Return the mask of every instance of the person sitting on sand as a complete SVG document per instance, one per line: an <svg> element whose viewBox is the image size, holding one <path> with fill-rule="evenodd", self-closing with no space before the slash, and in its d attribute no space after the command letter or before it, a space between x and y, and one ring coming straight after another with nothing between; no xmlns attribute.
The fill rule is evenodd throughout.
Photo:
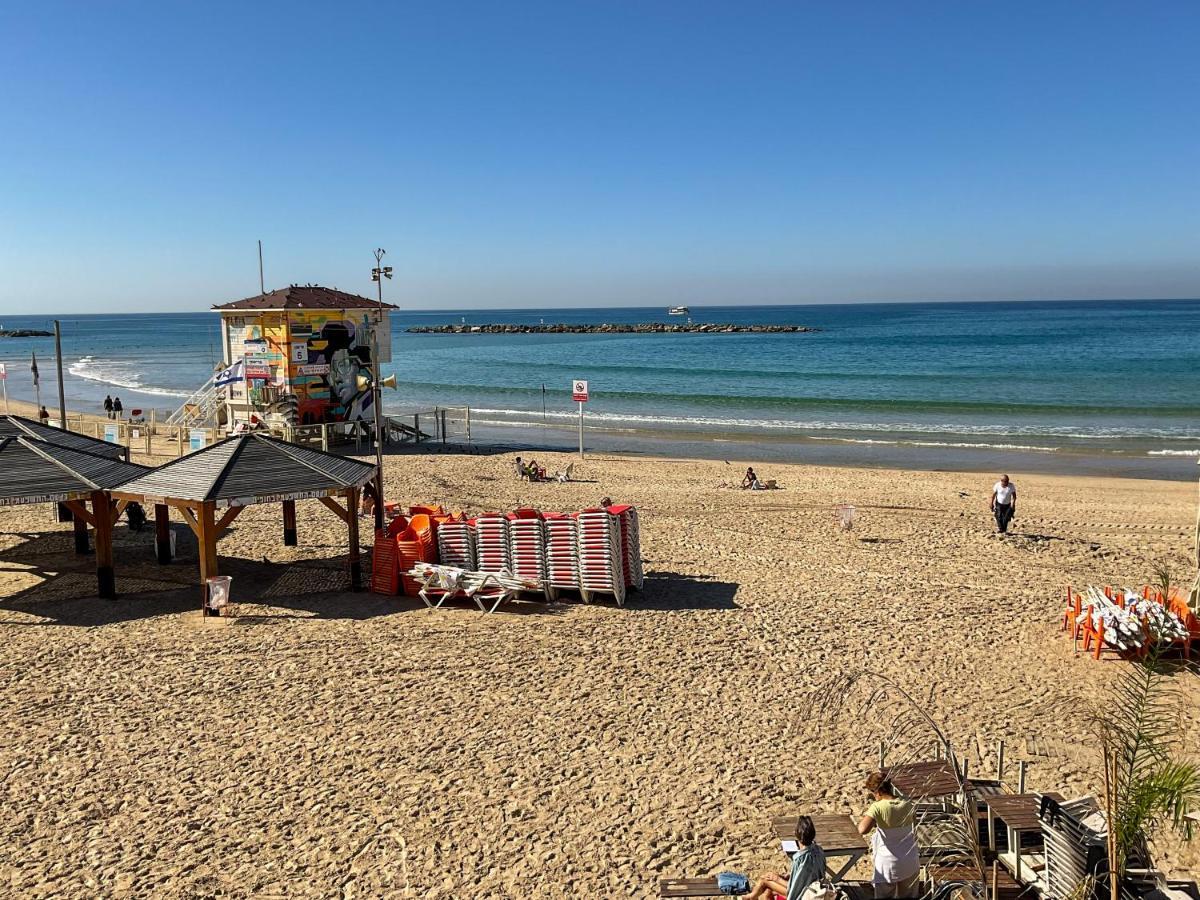
<svg viewBox="0 0 1200 900"><path fill-rule="evenodd" d="M539 466L536 460L530 459L528 466L528 476L530 481L540 481L545 479L545 469Z"/></svg>
<svg viewBox="0 0 1200 900"><path fill-rule="evenodd" d="M798 900L809 886L821 880L826 870L825 853L815 841L816 834L814 825L810 816L800 816L795 831L795 838L800 848L792 859L789 875L786 879L778 873L768 872L761 876L750 894L746 895L746 900L758 900L765 898L781 897L785 900Z"/></svg>
<svg viewBox="0 0 1200 900"><path fill-rule="evenodd" d="M748 468L741 484L742 489L756 490L760 490L761 486L758 478L752 467Z"/></svg>
<svg viewBox="0 0 1200 900"><path fill-rule="evenodd" d="M515 462L516 470L520 480L529 480L529 472L521 457L517 455Z"/></svg>
<svg viewBox="0 0 1200 900"><path fill-rule="evenodd" d="M864 837L872 832L872 848L874 871L872 882L876 900L890 900L915 897L920 865L919 854L913 823L913 806L908 800L897 798L890 780L885 772L875 772L867 779L866 788L874 801L860 820L857 831Z"/></svg>
<svg viewBox="0 0 1200 900"><path fill-rule="evenodd" d="M1015 485L1011 483L1008 475L1004 474L994 486L990 502L992 511L996 521L998 533L1007 533L1009 524L1015 515L1017 493Z"/></svg>

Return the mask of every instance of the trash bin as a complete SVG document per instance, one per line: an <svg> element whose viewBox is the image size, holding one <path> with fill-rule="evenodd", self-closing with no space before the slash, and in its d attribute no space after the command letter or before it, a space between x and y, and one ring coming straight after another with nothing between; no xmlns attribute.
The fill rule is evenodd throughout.
<svg viewBox="0 0 1200 900"><path fill-rule="evenodd" d="M230 600L232 578L228 576L214 576L208 578L206 582L207 591L205 609L205 615L224 615Z"/></svg>

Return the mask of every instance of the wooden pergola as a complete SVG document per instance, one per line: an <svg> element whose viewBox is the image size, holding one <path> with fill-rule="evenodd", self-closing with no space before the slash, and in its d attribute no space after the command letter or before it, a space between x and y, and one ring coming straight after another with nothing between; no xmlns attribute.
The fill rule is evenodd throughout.
<svg viewBox="0 0 1200 900"><path fill-rule="evenodd" d="M129 450L125 446L104 441L100 439L50 426L29 418L15 415L0 415L0 439L11 437L27 437L89 453L129 461Z"/></svg>
<svg viewBox="0 0 1200 900"><path fill-rule="evenodd" d="M112 540L114 526L129 501L113 502L111 490L151 470L114 458L24 436L0 438L0 469L4 474L0 481L0 507L41 503L58 503L70 509L74 521L76 553L86 553L88 549L87 527L94 529L98 588L98 595L105 599L115 599L116 593Z"/></svg>
<svg viewBox="0 0 1200 900"><path fill-rule="evenodd" d="M375 465L283 442L262 434L255 433L233 437L166 464L121 485L113 497L154 506L158 541L167 541L169 511L174 508L198 538L202 592L209 578L218 574L216 543L242 511L250 505L273 503L282 504L283 542L289 546L297 546L296 500L318 499L347 525L351 589L360 590L363 584L360 557L358 512L361 489L375 477Z"/></svg>

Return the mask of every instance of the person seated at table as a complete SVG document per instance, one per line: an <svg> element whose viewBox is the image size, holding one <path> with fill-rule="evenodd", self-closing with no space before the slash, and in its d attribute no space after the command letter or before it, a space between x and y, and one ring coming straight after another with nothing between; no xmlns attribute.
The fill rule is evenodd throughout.
<svg viewBox="0 0 1200 900"><path fill-rule="evenodd" d="M793 856L788 878L772 871L762 875L751 892L746 896L747 900L781 897L785 900L798 900L810 885L820 881L826 871L825 853L815 841L816 835L815 827L810 816L799 816L795 831L795 837L800 850Z"/></svg>
<svg viewBox="0 0 1200 900"><path fill-rule="evenodd" d="M874 872L872 881L875 900L892 900L915 897L920 866L918 847L915 834L912 802L897 797L893 785L885 772L875 772L868 778L865 786L873 802L858 823L858 832L864 836L872 833L872 849Z"/></svg>

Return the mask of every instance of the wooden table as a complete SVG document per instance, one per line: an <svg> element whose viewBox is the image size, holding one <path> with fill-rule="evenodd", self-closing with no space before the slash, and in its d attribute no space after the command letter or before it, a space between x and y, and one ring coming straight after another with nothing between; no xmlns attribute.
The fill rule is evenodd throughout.
<svg viewBox="0 0 1200 900"><path fill-rule="evenodd" d="M886 770L890 781L900 795L910 800L959 794L967 785L962 784L956 772L947 759L934 761L898 764Z"/></svg>
<svg viewBox="0 0 1200 900"><path fill-rule="evenodd" d="M716 879L712 877L698 879L678 878L663 879L660 883L660 898L720 897L725 895L718 889Z"/></svg>
<svg viewBox="0 0 1200 900"><path fill-rule="evenodd" d="M996 851L995 829L994 824L997 818L1006 825L1008 849L1006 853L996 855L1000 862L1011 871L1017 882L1037 885L1042 879L1040 874L1042 867L1031 853L1027 862L1022 859L1021 838L1025 832L1041 832L1041 822L1038 815L1042 795L1032 793L1018 794L997 795L984 798L987 805L987 815L988 845L991 850ZM1059 793L1048 793L1049 797L1060 802L1064 799Z"/></svg>
<svg viewBox="0 0 1200 900"><path fill-rule="evenodd" d="M849 815L823 815L811 815L816 834L816 841L824 852L827 859L827 870L833 880L840 880L869 849L869 845L865 837L859 834L855 820ZM781 840L794 840L798 816L787 816L774 819L772 824L777 837ZM846 863L837 869L828 863L829 857L847 857Z"/></svg>

